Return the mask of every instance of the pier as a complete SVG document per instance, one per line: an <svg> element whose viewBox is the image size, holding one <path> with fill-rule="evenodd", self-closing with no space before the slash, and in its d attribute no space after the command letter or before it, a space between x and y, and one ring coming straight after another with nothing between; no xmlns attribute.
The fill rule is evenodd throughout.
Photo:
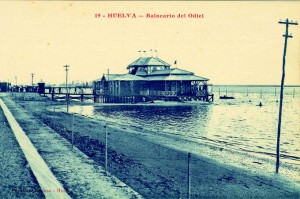
<svg viewBox="0 0 300 199"><path fill-rule="evenodd" d="M64 87L55 87L47 86L49 87L45 87L45 89L40 94L48 95L51 96L51 100L68 99L66 100L74 99L78 99L82 102L83 102L85 98L93 99L94 97L93 88L91 87L72 86L68 86L68 88Z"/></svg>

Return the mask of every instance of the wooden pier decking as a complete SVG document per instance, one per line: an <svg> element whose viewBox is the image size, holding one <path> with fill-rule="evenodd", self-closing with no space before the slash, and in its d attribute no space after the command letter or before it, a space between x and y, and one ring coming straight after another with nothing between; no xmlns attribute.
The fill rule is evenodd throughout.
<svg viewBox="0 0 300 199"><path fill-rule="evenodd" d="M75 99L80 99L81 102L83 102L85 98L94 98L93 88L91 87L80 87L74 86L72 87L45 87L44 93L43 94L47 95L51 95L51 100L60 99L68 99L66 100Z"/></svg>

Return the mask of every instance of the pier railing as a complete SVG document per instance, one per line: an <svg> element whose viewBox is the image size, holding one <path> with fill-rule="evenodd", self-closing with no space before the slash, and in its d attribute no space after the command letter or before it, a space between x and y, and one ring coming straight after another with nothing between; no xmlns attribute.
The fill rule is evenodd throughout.
<svg viewBox="0 0 300 199"><path fill-rule="evenodd" d="M206 91L205 90L192 92L188 94L188 93L181 94L175 91L160 91L152 90L148 90L146 91L140 91L140 95L145 96L183 96L181 95L190 96L206 96L210 94Z"/></svg>

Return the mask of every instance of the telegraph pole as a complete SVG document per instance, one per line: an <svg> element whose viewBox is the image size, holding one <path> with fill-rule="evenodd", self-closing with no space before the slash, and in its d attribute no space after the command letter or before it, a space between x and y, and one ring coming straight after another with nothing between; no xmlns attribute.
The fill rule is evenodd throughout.
<svg viewBox="0 0 300 199"><path fill-rule="evenodd" d="M31 74L32 80L32 85L33 87L33 83L34 73Z"/></svg>
<svg viewBox="0 0 300 199"><path fill-rule="evenodd" d="M281 124L282 111L283 95L284 84L285 74L285 60L287 48L287 44L288 38L293 38L293 36L288 34L290 33L288 31L289 25L298 25L298 23L297 22L289 21L288 17L285 21L280 21L277 23L281 24L285 24L286 28L286 31L284 35L283 36L285 39L283 56L282 75L281 83L280 98L279 114L278 125L277 141L276 156L276 173L278 173L279 167L280 149L280 142Z"/></svg>
<svg viewBox="0 0 300 199"><path fill-rule="evenodd" d="M66 65L62 67L65 67L66 75L66 97L67 109L67 113L69 110L69 101L68 86L68 72L69 68L68 70L69 65Z"/></svg>

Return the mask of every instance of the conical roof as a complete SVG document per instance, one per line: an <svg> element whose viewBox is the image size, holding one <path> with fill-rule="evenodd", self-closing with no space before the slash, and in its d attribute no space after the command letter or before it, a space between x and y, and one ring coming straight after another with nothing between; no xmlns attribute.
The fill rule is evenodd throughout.
<svg viewBox="0 0 300 199"><path fill-rule="evenodd" d="M169 66L171 65L157 57L141 57L139 58L130 64L129 63L128 68L134 66Z"/></svg>

